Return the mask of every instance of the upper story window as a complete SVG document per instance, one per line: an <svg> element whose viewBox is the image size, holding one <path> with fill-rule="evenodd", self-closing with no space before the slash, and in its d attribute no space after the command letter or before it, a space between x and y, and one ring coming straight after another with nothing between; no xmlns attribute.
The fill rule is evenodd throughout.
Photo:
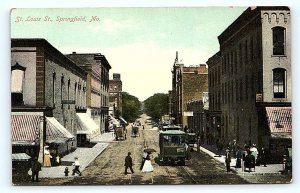
<svg viewBox="0 0 300 193"><path fill-rule="evenodd" d="M53 106L55 106L56 100L56 93L55 95L56 91L56 74L57 73L53 72L52 77L52 101L53 99L52 103L53 101Z"/></svg>
<svg viewBox="0 0 300 193"><path fill-rule="evenodd" d="M286 83L285 85L286 79L286 70L282 68L276 68L274 69L273 70L273 88L274 98L285 98L286 96Z"/></svg>
<svg viewBox="0 0 300 193"><path fill-rule="evenodd" d="M23 85L24 81L25 73L26 68L17 63L11 67L11 101L13 106L16 105L22 105L24 104L23 99Z"/></svg>
<svg viewBox="0 0 300 193"><path fill-rule="evenodd" d="M273 28L272 27L273 39L273 55L285 55L285 28L283 27L278 26Z"/></svg>

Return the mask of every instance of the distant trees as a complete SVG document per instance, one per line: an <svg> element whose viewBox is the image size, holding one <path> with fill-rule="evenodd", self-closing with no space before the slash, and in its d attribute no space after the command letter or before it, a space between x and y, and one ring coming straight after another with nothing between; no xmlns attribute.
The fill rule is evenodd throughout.
<svg viewBox="0 0 300 193"><path fill-rule="evenodd" d="M138 99L137 97L133 96L126 92L122 92L122 115L125 120L129 122L133 122L139 117L141 113L140 108L141 110L141 103Z"/></svg>
<svg viewBox="0 0 300 193"><path fill-rule="evenodd" d="M151 116L154 121L158 121L161 117L163 115L168 114L168 108L169 98L168 94L161 93L157 93L152 96L148 98L144 101L145 109L144 108L145 113L149 116Z"/></svg>

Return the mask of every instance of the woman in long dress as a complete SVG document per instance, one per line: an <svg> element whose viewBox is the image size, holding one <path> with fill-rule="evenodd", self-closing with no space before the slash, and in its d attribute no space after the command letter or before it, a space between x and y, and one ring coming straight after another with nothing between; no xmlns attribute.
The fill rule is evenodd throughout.
<svg viewBox="0 0 300 193"><path fill-rule="evenodd" d="M52 156L50 154L49 150L49 146L45 146L44 149L44 166L47 167L51 167L51 162L50 158L52 158Z"/></svg>
<svg viewBox="0 0 300 193"><path fill-rule="evenodd" d="M152 185L153 183L153 176L152 172L154 171L153 166L152 166L150 157L149 152L147 156L148 157L146 157L142 171L144 173L150 173L151 177L152 184L151 182Z"/></svg>

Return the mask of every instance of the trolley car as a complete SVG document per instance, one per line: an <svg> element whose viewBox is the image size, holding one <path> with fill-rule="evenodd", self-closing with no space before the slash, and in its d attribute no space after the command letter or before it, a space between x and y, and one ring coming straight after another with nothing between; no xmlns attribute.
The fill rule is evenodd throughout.
<svg viewBox="0 0 300 193"><path fill-rule="evenodd" d="M159 135L160 156L161 161L165 164L171 163L174 164L176 163L181 165L185 165L186 151L186 145L185 147L186 142L186 138L187 134L185 132L178 130L168 130L166 131L161 131Z"/></svg>

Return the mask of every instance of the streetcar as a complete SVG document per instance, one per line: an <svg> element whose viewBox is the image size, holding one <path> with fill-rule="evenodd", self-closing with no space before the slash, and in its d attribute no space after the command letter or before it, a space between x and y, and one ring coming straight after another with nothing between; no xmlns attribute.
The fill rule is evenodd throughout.
<svg viewBox="0 0 300 193"><path fill-rule="evenodd" d="M182 131L183 130L182 127L175 125L166 125L162 127L162 131L174 130L178 130Z"/></svg>
<svg viewBox="0 0 300 193"><path fill-rule="evenodd" d="M187 151L186 146L186 138L187 134L185 132L178 130L168 130L166 131L160 131L159 138L160 156L160 160L165 164L170 164L168 163L174 164L185 165L185 160Z"/></svg>

